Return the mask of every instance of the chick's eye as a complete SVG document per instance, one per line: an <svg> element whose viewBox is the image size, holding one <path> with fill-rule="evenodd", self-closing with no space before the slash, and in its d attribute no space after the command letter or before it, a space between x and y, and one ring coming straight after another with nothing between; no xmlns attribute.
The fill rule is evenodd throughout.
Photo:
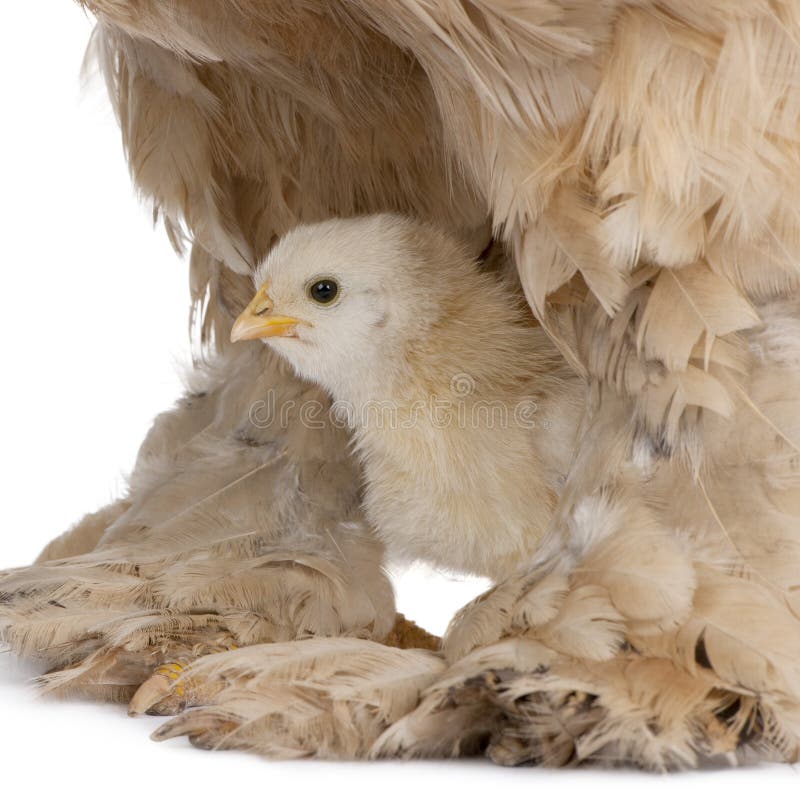
<svg viewBox="0 0 800 800"><path fill-rule="evenodd" d="M311 299L320 304L329 304L337 297L339 290L338 284L332 279L325 279L316 280L309 287L308 292Z"/></svg>

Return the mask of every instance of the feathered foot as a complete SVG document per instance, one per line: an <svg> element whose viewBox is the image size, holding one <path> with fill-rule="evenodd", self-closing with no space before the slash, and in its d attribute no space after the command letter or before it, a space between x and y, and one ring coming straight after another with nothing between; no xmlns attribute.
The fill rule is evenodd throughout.
<svg viewBox="0 0 800 800"><path fill-rule="evenodd" d="M403 650L364 640L344 638L320 638L296 642L260 645L202 658L180 674L178 686L184 687L184 696L192 698L187 704L202 703L202 707L189 710L164 724L153 736L157 741L185 735L198 747L218 749L241 748L280 758L315 756L326 758L364 758L382 732L417 706L421 691L444 671L443 658L427 650Z"/></svg>
<svg viewBox="0 0 800 800"><path fill-rule="evenodd" d="M444 650L452 666L424 695L420 706L382 735L374 750L377 755L451 756L483 748L500 764L631 763L658 771L689 766L707 758L735 761L753 749L762 757L793 761L800 757L800 621L778 588L760 581L742 567L709 562L680 535L659 524L650 511L617 488L587 499L571 521L573 539L549 574L521 574L494 587L458 614L445 637Z"/></svg>
<svg viewBox="0 0 800 800"><path fill-rule="evenodd" d="M796 745L777 736L781 720L752 696L718 690L713 678L704 674L690 675L667 660L626 654L600 662L565 657L531 640L516 638L481 648L450 667L442 677L424 692L420 706L387 730L373 746L373 757L448 757L483 752L500 765L535 764L553 767L571 764L633 764L653 770L667 770L695 765L701 757L729 762L732 755L748 744L761 744L772 735L766 751L785 759L796 758ZM779 753L772 745L782 744Z"/></svg>
<svg viewBox="0 0 800 800"><path fill-rule="evenodd" d="M130 699L133 692L160 664L170 661L190 662L201 656L231 647L312 635L328 636L346 633L368 636L385 635L385 627L370 600L343 565L309 553L288 552L269 548L249 557L226 558L194 555L185 562L167 564L107 558L94 553L91 565L79 557L8 573L0 581L5 600L0 607L0 636L16 653L41 659L49 669L39 682L47 691L78 691L110 699Z"/></svg>
<svg viewBox="0 0 800 800"><path fill-rule="evenodd" d="M144 713L153 715L166 716L177 714L189 707L203 705L212 701L219 688L209 683L199 683L195 680L186 680L185 673L189 664L185 661L173 661L162 664L154 670L153 674L139 686L127 707L129 715L134 716ZM237 649L233 646L229 649Z"/></svg>
<svg viewBox="0 0 800 800"><path fill-rule="evenodd" d="M129 704L129 714L134 715L144 713L155 715L174 715L186 709L211 703L223 687L219 682L200 681L193 677L187 677L185 673L189 663L185 661L174 661L160 665L146 681L138 689ZM432 635L401 615L397 613L394 628L382 642L389 647L404 649L422 649L438 651L441 644L440 638ZM233 645L228 649L232 650L237 648Z"/></svg>
<svg viewBox="0 0 800 800"><path fill-rule="evenodd" d="M86 519L48 547L36 565L0 573L0 637L15 653L40 659L49 671L40 681L45 690L87 692L95 696L125 700L165 662L186 662L236 646L317 636L349 635L382 640L393 627L394 609L391 586L381 567L382 551L358 509L359 476L347 453L344 433L334 427L308 426L299 416L302 403L326 399L290 375L280 375L280 367L262 346L228 354L194 379L199 385L171 411L159 416L141 449L127 498Z"/></svg>

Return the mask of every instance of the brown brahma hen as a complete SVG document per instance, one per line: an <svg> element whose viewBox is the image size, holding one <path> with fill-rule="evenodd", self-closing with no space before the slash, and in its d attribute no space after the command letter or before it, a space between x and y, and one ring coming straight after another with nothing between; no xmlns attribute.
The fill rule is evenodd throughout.
<svg viewBox="0 0 800 800"><path fill-rule="evenodd" d="M800 271L800 1L562 0L86 0L99 22L92 47L108 79L134 181L163 218L178 248L191 245L191 283L209 363L197 368L196 389L157 421L142 449L127 496L57 540L34 566L0 574L0 632L14 650L43 658L50 669L44 686L130 699L134 711L193 708L168 723L161 736L187 734L206 746L244 746L275 755L367 756L488 754L502 763L627 762L661 770L755 750L760 756L796 760L800 727ZM385 543L401 552L493 575L497 585L456 616L439 654L397 647L436 643L396 615L382 567ZM378 431L351 417L352 437L327 411L349 380L360 400L401 402L428 391L459 393L462 407L495 398L507 409L533 394L534 424L502 428L491 447L485 428L433 430L420 445L418 430ZM396 260L379 285L412 306L400 329L366 301L323 341L303 344L310 290L348 305L353 287L375 280L376 251ZM252 299L254 274L259 292L247 314L283 316L267 346L229 343L233 322ZM440 309L442 325L407 355L400 335L388 361L381 361L381 333L419 335ZM408 447L419 448L409 489L386 466ZM298 225L389 212L401 215L305 227L274 243ZM324 230L348 240L339 247L313 246ZM304 239L316 260L291 262ZM539 327L519 311L520 286ZM279 282L291 274L310 282L291 290ZM398 247L397 232L411 230L417 243ZM449 481L461 491L459 503L443 489Z"/></svg>

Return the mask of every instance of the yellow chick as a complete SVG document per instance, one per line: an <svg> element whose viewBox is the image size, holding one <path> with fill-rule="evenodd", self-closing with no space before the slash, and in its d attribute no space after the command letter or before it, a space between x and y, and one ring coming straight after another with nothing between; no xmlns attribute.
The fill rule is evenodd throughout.
<svg viewBox="0 0 800 800"><path fill-rule="evenodd" d="M484 274L457 242L436 229L398 215L386 214L299 226L281 239L253 276L258 292L232 328L232 341L260 339L286 359L300 376L323 387L333 398L334 423L348 424L365 476L364 510L394 558L425 560L437 566L500 579L533 553L551 516L569 460L582 403L580 385L543 332L526 317L521 299L495 275Z"/></svg>

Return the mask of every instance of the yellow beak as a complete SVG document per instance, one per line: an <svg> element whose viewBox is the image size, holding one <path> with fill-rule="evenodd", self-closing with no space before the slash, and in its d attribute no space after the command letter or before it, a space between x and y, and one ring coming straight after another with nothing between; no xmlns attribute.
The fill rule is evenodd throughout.
<svg viewBox="0 0 800 800"><path fill-rule="evenodd" d="M278 336L290 337L295 335L295 327L300 321L292 317L273 315L274 304L267 291L268 285L264 284L257 292L253 299L242 313L237 318L232 328L230 338L232 342Z"/></svg>

